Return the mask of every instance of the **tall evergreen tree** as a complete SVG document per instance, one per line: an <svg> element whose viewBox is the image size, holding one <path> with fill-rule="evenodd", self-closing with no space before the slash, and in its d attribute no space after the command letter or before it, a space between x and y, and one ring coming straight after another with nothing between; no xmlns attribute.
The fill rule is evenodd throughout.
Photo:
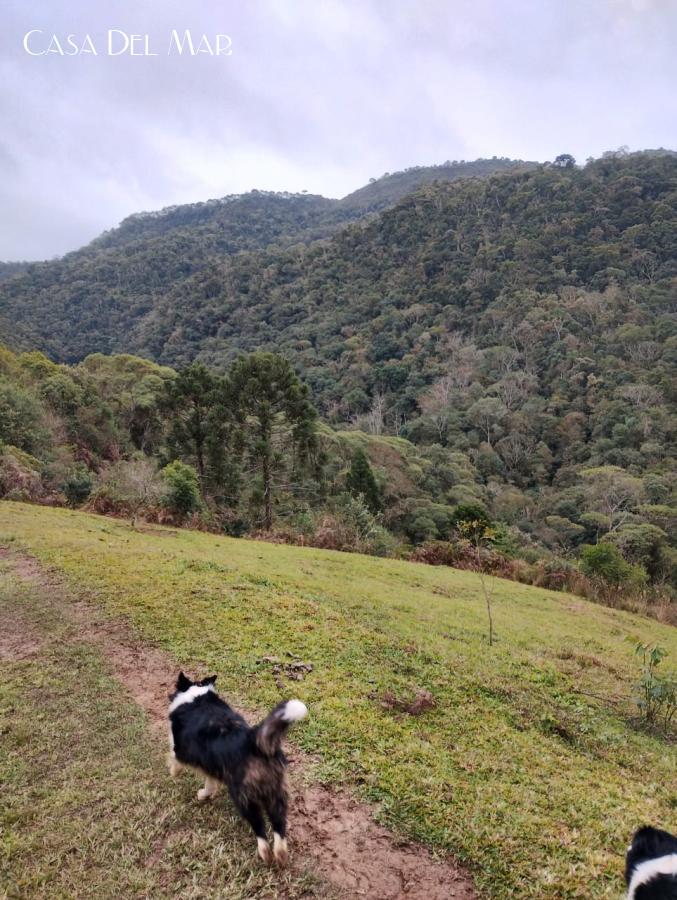
<svg viewBox="0 0 677 900"><path fill-rule="evenodd" d="M167 391L167 406L170 418L168 445L171 456L178 456L194 464L199 477L201 493L205 496L211 483L221 470L225 450L221 437L224 416L222 400L223 394L223 380L209 371L205 366L199 363L194 363L181 371L176 379L169 384Z"/></svg>
<svg viewBox="0 0 677 900"><path fill-rule="evenodd" d="M366 454L363 449L359 448L355 452L352 459L350 469L346 477L346 485L350 493L355 497L361 495L372 513L377 513L381 508L381 497L377 483Z"/></svg>
<svg viewBox="0 0 677 900"><path fill-rule="evenodd" d="M276 354L260 352L241 357L235 361L229 372L229 384L237 416L243 430L249 456L260 478L263 513L263 526L268 529L272 528L275 483L281 474L307 462L316 447L316 429L317 413L309 400L307 387L302 384L288 360Z"/></svg>

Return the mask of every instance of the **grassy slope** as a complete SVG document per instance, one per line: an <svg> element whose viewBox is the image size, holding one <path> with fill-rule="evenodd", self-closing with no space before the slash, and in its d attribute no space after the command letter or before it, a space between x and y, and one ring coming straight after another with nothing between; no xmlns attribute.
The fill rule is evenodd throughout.
<svg viewBox="0 0 677 900"><path fill-rule="evenodd" d="M2 663L0 698L0 898L63 898L216 897L226 900L271 900L282 895L289 900L326 895L303 872L278 874L256 863L249 830L239 821L227 803L195 807L195 779L169 780L164 763L165 750L148 733L145 717L110 674L97 649L82 641L50 602L45 605L42 589L17 582L0 564L0 620L20 623L40 650L39 656Z"/></svg>
<svg viewBox="0 0 677 900"><path fill-rule="evenodd" d="M494 597L498 645L487 648L483 605L474 574L344 554L277 546L186 532L136 533L123 523L73 512L5 503L0 504L0 539L15 539L115 612L126 614L140 634L157 641L183 663L203 662L219 674L221 689L251 706L271 705L280 696L267 657L293 653L314 664L312 675L289 689L308 703L312 713L298 740L321 755L326 778L353 784L378 803L383 820L439 848L448 848L470 863L480 886L492 897L618 897L623 851L630 833L639 822L655 821L669 828L677 823L677 747L633 730L628 724L638 667L632 651L637 640L660 642L677 659L677 631L653 621L589 604L580 599L501 581ZM388 712L377 700L386 691L408 698L418 687L431 690L438 705L418 718ZM617 699L615 704L601 702L578 691Z"/></svg>

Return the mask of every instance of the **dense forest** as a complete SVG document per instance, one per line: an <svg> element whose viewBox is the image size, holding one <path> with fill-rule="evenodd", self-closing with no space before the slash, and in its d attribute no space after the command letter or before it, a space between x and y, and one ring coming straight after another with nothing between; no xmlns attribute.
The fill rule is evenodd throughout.
<svg viewBox="0 0 677 900"><path fill-rule="evenodd" d="M38 346L60 362L74 362L91 352L139 352L153 357L147 347L135 347L134 331L148 318L160 313L159 304L172 290L181 293L181 303L188 303L193 289L205 290L204 284L192 281L199 276L209 278L218 266L236 255L268 248L273 252L283 252L283 248L299 247L336 232L347 223L364 218L397 202L410 190L433 179L443 181L527 168L532 164L498 158L415 169L384 176L342 200L331 200L317 195L257 192L133 215L85 247L56 260L40 263L0 263L0 318L0 334L22 349Z"/></svg>
<svg viewBox="0 0 677 900"><path fill-rule="evenodd" d="M255 194L135 216L82 250L52 262L11 267L0 280L1 338L20 354L4 351L0 382L0 440L4 442L4 494L27 492L73 503L72 479L84 481L79 502L119 505L125 466L151 462L148 479L177 462L196 472L194 514L232 532L281 530L311 542L448 559L468 549L462 522L483 522L494 562L519 559L563 581L568 572L606 567L607 586L625 582L668 598L677 583L675 445L677 230L677 155L659 151L636 154L610 153L579 168L567 155L544 167L499 160L452 166L387 175L340 202L305 195ZM286 401L275 395L272 432L251 431L270 414L251 405L271 379L292 391ZM196 453L190 391L207 399L204 456ZM161 505L158 482L146 506ZM267 463L254 449L269 446Z"/></svg>

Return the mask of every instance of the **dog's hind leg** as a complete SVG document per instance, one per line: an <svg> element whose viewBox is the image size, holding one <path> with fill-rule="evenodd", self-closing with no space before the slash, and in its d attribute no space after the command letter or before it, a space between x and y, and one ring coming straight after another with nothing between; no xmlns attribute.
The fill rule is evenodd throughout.
<svg viewBox="0 0 677 900"><path fill-rule="evenodd" d="M206 776L204 787L199 789L197 793L197 799L202 802L207 800L216 795L221 788L221 782L209 776Z"/></svg>
<svg viewBox="0 0 677 900"><path fill-rule="evenodd" d="M175 777L179 775L183 771L184 767L182 763L178 761L173 752L169 752L167 760L169 771L170 777Z"/></svg>
<svg viewBox="0 0 677 900"><path fill-rule="evenodd" d="M285 866L288 860L287 837L287 797L282 793L273 800L268 808L268 813L274 833L274 838L273 851L276 863L281 866Z"/></svg>
<svg viewBox="0 0 677 900"><path fill-rule="evenodd" d="M251 802L245 805L239 805L239 809L243 817L251 826L255 834L257 842L257 852L262 861L267 865L271 864L273 857L266 837L265 826L262 810L256 803Z"/></svg>
<svg viewBox="0 0 677 900"><path fill-rule="evenodd" d="M175 747L173 733L171 725L170 725L168 734L169 740L169 751L167 755L167 763L170 776L175 777L180 774L184 767L177 759L175 753Z"/></svg>

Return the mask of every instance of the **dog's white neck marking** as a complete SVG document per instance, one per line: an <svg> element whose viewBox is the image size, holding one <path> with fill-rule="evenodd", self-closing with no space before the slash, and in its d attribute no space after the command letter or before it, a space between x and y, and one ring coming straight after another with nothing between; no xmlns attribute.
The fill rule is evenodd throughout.
<svg viewBox="0 0 677 900"><path fill-rule="evenodd" d="M214 689L212 685L192 685L188 690L180 693L172 700L168 710L170 714L180 706L192 702L199 697L203 696Z"/></svg>
<svg viewBox="0 0 677 900"><path fill-rule="evenodd" d="M637 889L641 886L646 884L659 875L677 875L677 852L653 859L647 860L641 863L634 869L630 883L627 896L627 900L634 900Z"/></svg>

